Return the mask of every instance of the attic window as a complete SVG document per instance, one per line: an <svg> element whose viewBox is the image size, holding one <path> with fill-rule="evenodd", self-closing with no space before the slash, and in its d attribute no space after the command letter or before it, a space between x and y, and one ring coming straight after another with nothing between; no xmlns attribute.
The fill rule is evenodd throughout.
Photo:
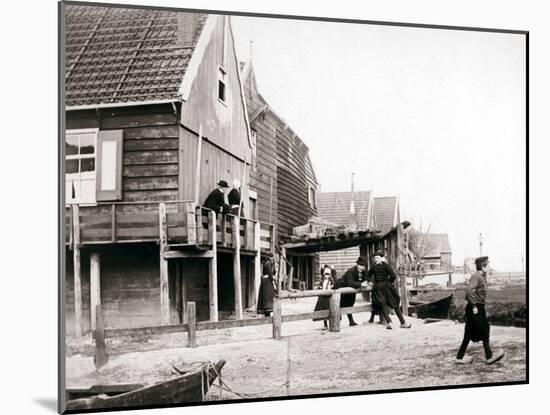
<svg viewBox="0 0 550 415"><path fill-rule="evenodd" d="M227 105L227 98L226 77L226 71L220 65L218 73L218 97L219 101L226 105Z"/></svg>
<svg viewBox="0 0 550 415"><path fill-rule="evenodd" d="M309 204L312 209L316 209L315 195L315 191L314 187L310 186L308 186L308 200Z"/></svg>

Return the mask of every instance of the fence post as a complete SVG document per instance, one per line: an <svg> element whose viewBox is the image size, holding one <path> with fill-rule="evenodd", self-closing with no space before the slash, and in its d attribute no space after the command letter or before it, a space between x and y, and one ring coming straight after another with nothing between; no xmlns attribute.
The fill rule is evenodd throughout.
<svg viewBox="0 0 550 415"><path fill-rule="evenodd" d="M187 302L188 330L188 342L190 348L196 348L196 306L195 302Z"/></svg>
<svg viewBox="0 0 550 415"><path fill-rule="evenodd" d="M94 364L97 370L108 362L108 357L106 349L103 314L101 304L97 304L95 312L96 319L95 326L95 345Z"/></svg>
<svg viewBox="0 0 550 415"><path fill-rule="evenodd" d="M335 292L330 296L329 307L329 331L334 332L339 332L340 330L341 315L340 302L341 295L339 292Z"/></svg>
<svg viewBox="0 0 550 415"><path fill-rule="evenodd" d="M282 317L282 306L281 301L278 297L274 297L273 302L273 338L278 340L281 339Z"/></svg>

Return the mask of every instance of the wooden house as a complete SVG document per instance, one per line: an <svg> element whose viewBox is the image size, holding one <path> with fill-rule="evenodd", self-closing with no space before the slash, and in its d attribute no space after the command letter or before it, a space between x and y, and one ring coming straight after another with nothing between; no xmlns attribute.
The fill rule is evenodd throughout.
<svg viewBox="0 0 550 415"><path fill-rule="evenodd" d="M423 235L425 250L421 259L424 272L428 273L433 272L441 272L452 271L452 254L448 236L446 233L429 233Z"/></svg>
<svg viewBox="0 0 550 415"><path fill-rule="evenodd" d="M293 228L304 224L313 216L317 215L316 196L318 184L310 158L308 147L278 113L276 113L259 91L252 61L242 65L242 75L253 144L253 151L250 184L257 194L259 220L275 224L277 241L283 242L289 240ZM314 284L311 275L318 266L317 255L288 255L288 265L292 267L292 272L286 271L293 276L289 281L289 287L311 289Z"/></svg>
<svg viewBox="0 0 550 415"><path fill-rule="evenodd" d="M382 197L374 198L371 191L358 191L356 192L323 192L317 194L317 200L318 214L320 218L352 230L374 230L379 231L380 235L385 235L400 223L399 203L397 197ZM320 252L320 264L334 265L338 275L342 275L345 271L354 265L360 254L360 246L354 246L349 248L324 252Z"/></svg>
<svg viewBox="0 0 550 415"><path fill-rule="evenodd" d="M189 300L196 303L198 320L216 320L229 315L242 319L243 309L254 306L260 275L260 256L273 250L273 227L258 221L255 194L249 191L252 144L241 78L229 16L132 8L77 5L63 5L62 24L65 30L65 180L66 218L65 227L67 331L78 334L94 328L96 306L101 304L106 327L130 327L180 323L186 320L185 305ZM231 182L236 177L243 183L244 218L210 212L200 206L220 179Z"/></svg>

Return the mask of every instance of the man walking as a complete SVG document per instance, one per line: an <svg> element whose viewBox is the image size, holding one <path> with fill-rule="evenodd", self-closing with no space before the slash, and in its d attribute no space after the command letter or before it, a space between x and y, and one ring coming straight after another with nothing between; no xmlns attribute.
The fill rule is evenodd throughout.
<svg viewBox="0 0 550 415"><path fill-rule="evenodd" d="M504 357L504 350L499 350L494 353L491 349L489 340L490 328L487 318L485 309L485 305L487 293L487 276L489 264L489 260L487 256L482 256L475 259L476 271L471 277L468 283L466 294L467 305L465 311L465 318L466 322L463 340L456 357L456 364L467 364L472 363L473 357L465 355L468 346L470 341L477 342L482 340L487 364L492 364L500 360Z"/></svg>
<svg viewBox="0 0 550 415"><path fill-rule="evenodd" d="M358 289L365 285L363 284L364 274L366 267L366 262L360 257L356 260L356 265L346 271L340 279L338 279L334 287L335 289L337 288L350 287ZM356 299L356 293L350 294L341 294L340 307L353 307ZM350 326L355 326L358 324L354 321L352 313L347 315Z"/></svg>

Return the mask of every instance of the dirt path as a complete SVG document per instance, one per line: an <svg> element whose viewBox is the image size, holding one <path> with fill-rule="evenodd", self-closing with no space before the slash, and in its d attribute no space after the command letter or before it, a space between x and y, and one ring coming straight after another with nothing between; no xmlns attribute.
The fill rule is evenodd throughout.
<svg viewBox="0 0 550 415"><path fill-rule="evenodd" d="M480 344L471 345L468 352L474 356L474 364L466 366L454 365L454 358L465 326L448 321L428 324L412 319L413 329L388 330L377 324L363 325L369 315L364 313L356 316L359 326L350 328L344 317L341 332L333 333L321 330L322 322L301 321L283 324L283 339L279 341L271 339L271 329L269 325L203 332L198 333L198 349L186 349L186 334L175 334L137 339L120 339L109 346L111 355L109 363L99 371L95 370L88 346L80 348L84 352L67 357L67 387L82 387L100 383L147 383L171 378L170 364L182 365L195 361L214 361L222 358L228 361L223 371L223 378L234 390L247 393L257 393L275 388L286 381L287 365L287 348L290 341L291 370L290 394L307 394L480 383L525 380L525 329L512 327L491 327L491 335L493 346L506 350L506 358L501 362L489 367L483 363L483 350ZM218 399L218 391L212 387L208 399ZM286 395L284 387L271 396ZM296 312L292 304L286 307L285 312ZM223 392L224 399L235 398L231 393ZM80 349L73 344L72 348L75 353Z"/></svg>

